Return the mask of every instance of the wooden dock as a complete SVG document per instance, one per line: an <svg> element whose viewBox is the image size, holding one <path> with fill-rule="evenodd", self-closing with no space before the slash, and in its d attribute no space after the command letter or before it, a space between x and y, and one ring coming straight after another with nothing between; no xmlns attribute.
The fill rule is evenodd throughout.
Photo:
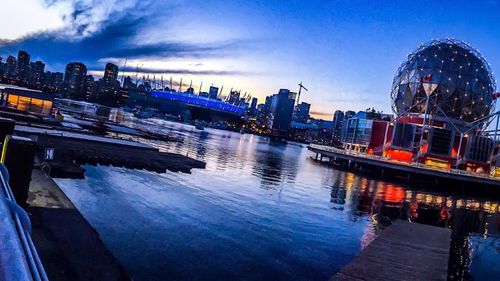
<svg viewBox="0 0 500 281"><path fill-rule="evenodd" d="M355 258L352 262L342 268L330 281L336 281L353 280L357 281L368 280L400 281L403 280L447 280L451 230L444 228L437 227L403 221L397 221L386 229Z"/></svg>
<svg viewBox="0 0 500 281"><path fill-rule="evenodd" d="M109 165L134 169L144 169L160 173L168 171L189 173L193 168L205 168L205 163L183 155L159 151L159 149L146 144L132 141L99 136L95 135L28 126L16 125L15 130L16 134L36 141L36 154L39 164L49 168L45 169L52 177L71 178L83 178L85 170L80 166L85 164L94 165Z"/></svg>

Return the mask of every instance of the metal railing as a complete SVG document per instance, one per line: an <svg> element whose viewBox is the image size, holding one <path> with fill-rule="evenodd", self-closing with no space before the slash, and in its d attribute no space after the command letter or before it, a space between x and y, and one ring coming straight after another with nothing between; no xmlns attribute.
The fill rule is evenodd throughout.
<svg viewBox="0 0 500 281"><path fill-rule="evenodd" d="M27 280L44 281L49 280L47 276L36 249L31 238L31 224L28 216L24 210L17 204L9 184L9 175L5 166L0 163L0 182L1 186L0 193L0 273L0 279L8 281L13 280Z"/></svg>
<svg viewBox="0 0 500 281"><path fill-rule="evenodd" d="M454 174L467 176L488 179L493 180L500 181L500 178L494 176L489 174L482 173L478 173L464 170L456 169L447 169L436 167L430 166L422 163L412 162L405 162L394 160L389 159L379 155L374 155L368 154L361 152L350 151L322 145L310 144L309 147L320 150L331 152L338 154L354 156L361 158L363 158L375 160L394 164L410 166L413 167L433 171L439 171Z"/></svg>

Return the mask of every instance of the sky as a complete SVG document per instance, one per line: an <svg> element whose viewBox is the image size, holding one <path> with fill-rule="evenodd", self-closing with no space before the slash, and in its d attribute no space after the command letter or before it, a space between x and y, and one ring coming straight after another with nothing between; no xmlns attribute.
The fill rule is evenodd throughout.
<svg viewBox="0 0 500 281"><path fill-rule="evenodd" d="M465 41L479 50L490 64L494 72L500 69L500 20L500 0L474 1L343 1L207 0L0 0L2 15L0 21L0 57L5 59L9 54L16 55L19 48L28 51L32 59L45 61L47 70L62 72L68 62L79 61L87 64L90 73L97 77L102 75L104 66L108 61L117 64L124 73L135 78L137 68L150 77L180 80L198 90L202 82L204 91L211 85L222 87L225 95L231 88L256 97L263 103L265 96L276 93L281 87L296 91L300 82L310 90L301 94L301 100L310 103L313 117L331 119L335 110L364 110L369 107L392 114L389 95L394 74L405 57L420 44L435 38L449 37Z"/></svg>

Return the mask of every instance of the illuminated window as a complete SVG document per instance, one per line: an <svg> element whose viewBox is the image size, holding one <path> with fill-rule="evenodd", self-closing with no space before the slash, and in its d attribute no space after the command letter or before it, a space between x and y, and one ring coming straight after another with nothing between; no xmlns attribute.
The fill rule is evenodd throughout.
<svg viewBox="0 0 500 281"><path fill-rule="evenodd" d="M20 96L18 102L17 109L25 111L27 111L29 108L31 98L27 97L24 97Z"/></svg>
<svg viewBox="0 0 500 281"><path fill-rule="evenodd" d="M8 95L7 105L10 107L12 107L17 108L18 100L18 96L16 95Z"/></svg>

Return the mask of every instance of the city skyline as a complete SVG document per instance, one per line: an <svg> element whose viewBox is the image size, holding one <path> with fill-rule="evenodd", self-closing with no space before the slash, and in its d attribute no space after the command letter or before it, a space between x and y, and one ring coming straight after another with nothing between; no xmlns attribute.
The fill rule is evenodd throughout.
<svg viewBox="0 0 500 281"><path fill-rule="evenodd" d="M480 50L495 71L500 66L500 55L495 52L495 44L500 33L495 27L495 12L500 6L499 1L488 1L472 4L466 2L440 3L422 2L390 5L360 1L348 4L319 1L304 3L293 1L282 3L270 3L263 1L222 3L218 1L198 3L179 1L156 3L152 1L57 1L23 0L3 5L10 12L0 21L5 28L0 32L0 56L4 58L22 48L30 53L33 60L45 61L47 70L62 72L66 64L72 61L80 61L88 65L90 75L102 76L102 70L108 61L122 68L126 59L129 73L135 75L136 65L142 65L142 70L151 74L173 76L175 80L193 81L194 86L203 81L219 87L240 89L250 93L262 103L264 97L276 92L280 88L288 88L292 91L298 91L297 84L302 81L311 91L301 96L301 100L312 104L311 115L330 120L335 110L363 110L371 106L386 113L392 113L388 99L394 74L406 55L417 45L437 37L454 37L465 41Z"/></svg>

